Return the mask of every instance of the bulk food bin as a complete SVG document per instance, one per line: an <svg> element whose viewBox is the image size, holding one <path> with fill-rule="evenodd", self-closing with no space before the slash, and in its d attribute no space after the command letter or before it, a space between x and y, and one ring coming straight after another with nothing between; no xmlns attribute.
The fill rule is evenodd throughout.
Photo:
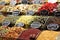
<svg viewBox="0 0 60 40"><path fill-rule="evenodd" d="M4 16L12 15L16 14L17 15L18 14L19 16L20 12L15 6L5 6L0 10Z"/></svg>
<svg viewBox="0 0 60 40"><path fill-rule="evenodd" d="M41 29L44 30L54 30L59 31L60 29L60 17L57 17L53 16L55 17L51 16L36 16L35 21L31 22L30 27L35 28L39 28L41 31Z"/></svg>
<svg viewBox="0 0 60 40"><path fill-rule="evenodd" d="M56 6L59 4L55 3L47 3L43 4L41 8L38 8L38 14L45 16L53 16L54 13L53 12L54 9L58 7Z"/></svg>
<svg viewBox="0 0 60 40"><path fill-rule="evenodd" d="M48 19L46 23L46 26L48 30L60 30L60 17L52 17Z"/></svg>
<svg viewBox="0 0 60 40"><path fill-rule="evenodd" d="M2 23L2 26L7 26L11 27L15 25L16 21L17 20L21 17L19 16L9 16L5 18Z"/></svg>
<svg viewBox="0 0 60 40"><path fill-rule="evenodd" d="M32 28L27 30L26 30L22 32L20 36L17 38L20 40L36 40L37 36L41 33L41 31L37 29Z"/></svg>
<svg viewBox="0 0 60 40"><path fill-rule="evenodd" d="M19 27L15 27L9 28L11 27L6 28L2 28L4 27L0 28L0 40L17 40L17 39L22 32L23 31L26 29Z"/></svg>
<svg viewBox="0 0 60 40"><path fill-rule="evenodd" d="M60 17L57 17L53 16L55 17L51 16L36 16L35 20L32 22L31 21L30 27L33 28L39 28L41 31L41 29L44 30L58 30L59 32L60 28Z"/></svg>
<svg viewBox="0 0 60 40"><path fill-rule="evenodd" d="M30 28L29 25L33 20L34 22L35 17L34 16L30 16L26 15L25 17L24 15L22 16L16 21L15 26L18 26L26 28Z"/></svg>
<svg viewBox="0 0 60 40"><path fill-rule="evenodd" d="M46 30L47 29L46 26L47 20L53 16L36 16L36 17L35 21L32 22L30 26L30 27L35 28L37 28L41 30Z"/></svg>
<svg viewBox="0 0 60 40"><path fill-rule="evenodd" d="M42 32L41 33L37 38L36 40L60 40L60 31L52 31L46 30Z"/></svg>

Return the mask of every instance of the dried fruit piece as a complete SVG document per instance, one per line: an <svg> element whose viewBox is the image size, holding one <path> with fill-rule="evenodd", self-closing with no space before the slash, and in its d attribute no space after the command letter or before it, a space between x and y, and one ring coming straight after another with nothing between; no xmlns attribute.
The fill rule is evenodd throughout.
<svg viewBox="0 0 60 40"><path fill-rule="evenodd" d="M19 34L26 29L19 27L11 27L13 28L8 28L9 31L5 34L5 37L10 38L18 38Z"/></svg>

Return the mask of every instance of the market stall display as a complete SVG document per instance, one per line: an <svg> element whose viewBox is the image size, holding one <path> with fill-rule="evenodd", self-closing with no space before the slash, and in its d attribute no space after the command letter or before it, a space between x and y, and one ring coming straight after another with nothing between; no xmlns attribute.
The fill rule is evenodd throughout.
<svg viewBox="0 0 60 40"><path fill-rule="evenodd" d="M56 2L60 0L54 0L56 1L52 0L0 0L0 40L60 40L60 6L59 2Z"/></svg>
<svg viewBox="0 0 60 40"><path fill-rule="evenodd" d="M21 17L19 16L9 16L5 18L2 23L2 26L6 26L13 27L15 25L16 21L17 20Z"/></svg>
<svg viewBox="0 0 60 40"><path fill-rule="evenodd" d="M22 16L16 21L15 26L16 26L20 27L18 26L25 28L34 28L43 29L43 30L48 28L46 26L49 24L47 23L51 23L49 21L51 17L52 20L53 16L33 16L29 15L31 16L25 15L27 16ZM54 20L54 19L53 18L53 20ZM56 20L56 22L57 22L57 21Z"/></svg>

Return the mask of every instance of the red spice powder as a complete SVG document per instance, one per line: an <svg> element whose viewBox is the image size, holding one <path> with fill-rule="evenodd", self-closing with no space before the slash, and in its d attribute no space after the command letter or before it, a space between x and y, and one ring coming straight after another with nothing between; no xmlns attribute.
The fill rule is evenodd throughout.
<svg viewBox="0 0 60 40"><path fill-rule="evenodd" d="M36 37L41 31L37 29L32 29L34 28L26 30L23 32L22 33L19 37L21 39L26 40L30 40L30 36L31 37L37 38Z"/></svg>

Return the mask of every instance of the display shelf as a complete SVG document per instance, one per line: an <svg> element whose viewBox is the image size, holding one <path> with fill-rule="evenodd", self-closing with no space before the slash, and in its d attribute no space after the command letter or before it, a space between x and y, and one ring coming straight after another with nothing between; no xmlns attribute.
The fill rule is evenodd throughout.
<svg viewBox="0 0 60 40"><path fill-rule="evenodd" d="M60 3L59 5L60 1L60 0L57 0L57 3L48 3L48 0L27 0L29 1L23 0L25 1L21 0L0 0L0 40L60 40Z"/></svg>

